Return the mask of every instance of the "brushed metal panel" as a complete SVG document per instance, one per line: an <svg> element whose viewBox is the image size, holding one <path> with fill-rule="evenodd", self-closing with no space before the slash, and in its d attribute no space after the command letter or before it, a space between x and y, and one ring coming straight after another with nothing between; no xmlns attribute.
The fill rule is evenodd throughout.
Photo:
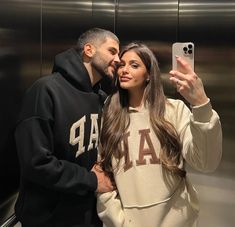
<svg viewBox="0 0 235 227"><path fill-rule="evenodd" d="M41 0L1 0L0 15L1 19L0 22L0 27L8 28L21 29L38 29L33 25L41 23L40 22L40 21Z"/></svg>
<svg viewBox="0 0 235 227"><path fill-rule="evenodd" d="M181 36L183 32L188 39L193 38L198 36L202 37L201 41L204 42L214 42L214 41L222 43L234 42L235 26L235 19L234 21L235 13L235 0L225 1L206 0L206 1L201 0L197 1L183 0L179 4L179 29ZM187 36L185 33L187 30Z"/></svg>
<svg viewBox="0 0 235 227"><path fill-rule="evenodd" d="M101 27L109 30L113 32L115 32L116 24L116 20L115 16L116 10L116 1L114 0L93 0L92 3L92 17L93 25L97 27Z"/></svg>
<svg viewBox="0 0 235 227"><path fill-rule="evenodd" d="M43 0L42 3L42 8L41 23L42 29L41 33L42 39L42 52L41 50L42 58L42 63L41 67L42 71L42 75L46 75L51 73L54 57L58 53L76 44L78 36L84 31L90 27L92 27L92 0L83 0L79 1L75 0L68 1L64 0Z"/></svg>
<svg viewBox="0 0 235 227"><path fill-rule="evenodd" d="M148 39L155 40L153 39L162 40L174 40L176 36L177 29L178 5L178 1L159 1L153 0L147 1L135 0L137 1L125 0L119 0L117 7L117 28L116 30L118 35L119 35L125 39Z"/></svg>
<svg viewBox="0 0 235 227"><path fill-rule="evenodd" d="M90 26L91 26L92 10L92 1L84 0L76 1L78 0L72 0L68 1L64 0L45 0L43 1L42 2L42 25L46 25L47 26L44 30L44 32L49 32L49 29L55 30L57 29L63 33L62 27L64 30L65 28L64 33L68 31L72 31L74 29L75 31L80 28L86 28Z"/></svg>
<svg viewBox="0 0 235 227"><path fill-rule="evenodd" d="M199 226L221 226L230 227L235 223L235 219L233 212L235 205L235 168L234 164L235 160L235 126L234 122L235 114L235 99L233 94L235 90L235 45L234 41L235 27L235 1L214 1L210 0L202 1L203 0L196 1L182 0L179 4L179 17L178 40L181 41L189 40L195 42L195 59L196 71L202 78L207 93L211 100L213 106L220 115L223 131L223 155L221 164L214 174L202 174L191 171L191 175L198 190L201 200L201 209L199 219Z"/></svg>
<svg viewBox="0 0 235 227"><path fill-rule="evenodd" d="M0 183L0 222L10 215L13 211L14 202L19 184L19 169L17 156L14 141L13 134L20 106L20 102L22 98L24 90L37 78L40 76L40 63L41 59L40 48L40 8L41 2L40 0L30 1L23 1L1 0L0 7L0 103L1 107L0 116Z"/></svg>

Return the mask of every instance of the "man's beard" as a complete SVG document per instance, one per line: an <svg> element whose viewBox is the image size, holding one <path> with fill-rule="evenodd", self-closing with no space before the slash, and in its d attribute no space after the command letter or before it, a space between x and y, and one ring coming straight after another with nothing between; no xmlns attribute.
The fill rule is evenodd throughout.
<svg viewBox="0 0 235 227"><path fill-rule="evenodd" d="M109 63L105 62L102 58L98 57L100 56L99 54L95 54L95 55L91 63L92 68L93 68L100 74L102 78L107 79L113 80L112 79L113 75L110 75L108 71Z"/></svg>
<svg viewBox="0 0 235 227"><path fill-rule="evenodd" d="M108 71L108 68L109 64L103 60L103 59L99 57L101 55L97 54L96 54L93 59L91 63L91 65L101 76L102 77L101 82L101 86L102 90L106 92L106 94L110 94L113 91L114 87L114 81L113 79L114 75L110 75Z"/></svg>

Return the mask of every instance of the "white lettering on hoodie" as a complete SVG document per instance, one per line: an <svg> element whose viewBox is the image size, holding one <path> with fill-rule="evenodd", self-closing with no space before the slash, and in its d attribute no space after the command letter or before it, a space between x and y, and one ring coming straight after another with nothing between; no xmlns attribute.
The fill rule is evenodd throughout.
<svg viewBox="0 0 235 227"><path fill-rule="evenodd" d="M84 139L85 131L85 127L86 117L85 115L81 118L71 126L70 131L70 139L69 141L71 145L75 145L78 144L78 149L76 153L76 157L77 157L83 153L85 152ZM98 146L98 139L99 135L98 126L98 114L91 114L90 117L91 121L90 136L89 142L88 149L89 150ZM76 136L76 132L78 132L79 130L79 135Z"/></svg>

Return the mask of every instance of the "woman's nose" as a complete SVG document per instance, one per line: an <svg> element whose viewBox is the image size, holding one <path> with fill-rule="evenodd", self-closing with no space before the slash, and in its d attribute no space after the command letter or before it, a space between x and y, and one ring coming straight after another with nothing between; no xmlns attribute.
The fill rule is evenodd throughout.
<svg viewBox="0 0 235 227"><path fill-rule="evenodd" d="M124 67L123 65L122 72L123 74L124 72L124 74L129 72L129 68L126 64Z"/></svg>

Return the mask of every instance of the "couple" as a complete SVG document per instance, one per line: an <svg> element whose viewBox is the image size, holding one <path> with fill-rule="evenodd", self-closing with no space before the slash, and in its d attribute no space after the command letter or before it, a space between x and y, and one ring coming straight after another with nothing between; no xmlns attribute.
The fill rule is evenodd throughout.
<svg viewBox="0 0 235 227"><path fill-rule="evenodd" d="M221 127L218 115L212 108L209 100L205 94L201 80L183 59L177 58L178 63L182 65L186 73L170 71L170 79L180 93L192 106L191 112L182 101L167 99L164 94L160 77L160 72L156 58L146 45L139 43L130 43L119 53L119 40L112 32L94 27L82 34L78 40L77 48L68 50L56 56L52 75L41 78L26 92L15 134L21 169L21 183L16 206L16 215L23 227L73 227L78 226L94 227L103 226L101 219L106 227L128 226L126 227L193 226L197 216L198 206L196 192L189 182L184 169L185 161L199 171L212 171L218 166L221 156ZM117 73L113 94L107 98L104 106L105 95L100 88L100 81L106 77L114 78ZM96 165L98 144L100 148L100 162ZM100 132L101 118L102 111L102 129Z"/></svg>

